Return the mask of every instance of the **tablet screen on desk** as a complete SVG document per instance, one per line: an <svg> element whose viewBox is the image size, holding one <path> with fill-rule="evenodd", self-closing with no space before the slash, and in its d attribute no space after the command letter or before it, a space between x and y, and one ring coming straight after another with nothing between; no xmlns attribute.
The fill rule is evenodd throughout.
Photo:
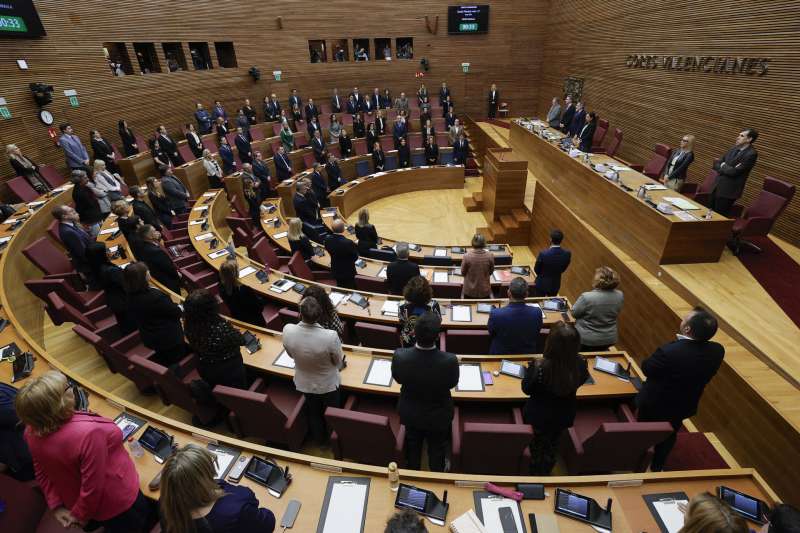
<svg viewBox="0 0 800 533"><path fill-rule="evenodd" d="M419 511L424 511L426 502L428 496L427 492L407 485L401 485L399 489L397 500L396 502L397 506L410 508Z"/></svg>
<svg viewBox="0 0 800 533"><path fill-rule="evenodd" d="M248 477L263 484L266 484L274 467L274 465L256 457L253 457L249 463L245 475Z"/></svg>
<svg viewBox="0 0 800 533"><path fill-rule="evenodd" d="M589 517L589 500L583 496L559 489L557 489L556 502L556 510L561 512L587 521Z"/></svg>
<svg viewBox="0 0 800 533"><path fill-rule="evenodd" d="M520 378L524 377L525 371L523 366L517 363L506 360L502 360L501 365L500 372L504 374L509 375Z"/></svg>
<svg viewBox="0 0 800 533"><path fill-rule="evenodd" d="M619 373L621 369L619 364L613 361L600 357L595 357L595 368L601 371L614 374Z"/></svg>
<svg viewBox="0 0 800 533"><path fill-rule="evenodd" d="M719 486L719 497L733 508L737 512L741 515L750 520L759 523L763 523L762 512L762 502L758 499L740 492L734 490L724 486Z"/></svg>

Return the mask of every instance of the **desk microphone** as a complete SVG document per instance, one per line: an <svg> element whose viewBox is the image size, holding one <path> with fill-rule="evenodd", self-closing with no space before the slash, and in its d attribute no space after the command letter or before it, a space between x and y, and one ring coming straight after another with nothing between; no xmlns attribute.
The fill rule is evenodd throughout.
<svg viewBox="0 0 800 533"><path fill-rule="evenodd" d="M607 501L606 512L609 513L611 512L612 503L612 499L610 498L609 497Z"/></svg>
<svg viewBox="0 0 800 533"><path fill-rule="evenodd" d="M443 498L442 503L445 504L447 503L448 491L446 490L444 490Z"/></svg>

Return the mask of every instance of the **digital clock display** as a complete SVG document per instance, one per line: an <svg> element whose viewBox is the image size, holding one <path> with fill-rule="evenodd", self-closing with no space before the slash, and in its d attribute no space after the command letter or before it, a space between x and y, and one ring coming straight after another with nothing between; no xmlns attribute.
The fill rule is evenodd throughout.
<svg viewBox="0 0 800 533"><path fill-rule="evenodd" d="M448 6L448 34L482 34L488 32L489 14L489 5L460 5L458 6Z"/></svg>
<svg viewBox="0 0 800 533"><path fill-rule="evenodd" d="M17 0L10 2L7 0L0 0L0 38L5 37L18 37L22 38L31 37L39 37L45 35L45 31L32 0Z"/></svg>

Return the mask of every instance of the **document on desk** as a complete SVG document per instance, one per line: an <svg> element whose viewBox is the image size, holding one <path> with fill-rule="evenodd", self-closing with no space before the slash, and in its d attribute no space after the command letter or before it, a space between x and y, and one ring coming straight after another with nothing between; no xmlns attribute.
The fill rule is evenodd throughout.
<svg viewBox="0 0 800 533"><path fill-rule="evenodd" d="M448 273L447 271L434 271L433 274L433 280L431 280L435 283L447 283L449 278Z"/></svg>
<svg viewBox="0 0 800 533"><path fill-rule="evenodd" d="M663 200L670 203L674 206L685 211L693 210L697 210L701 209L700 207L687 200L683 198L675 197L662 197Z"/></svg>
<svg viewBox="0 0 800 533"><path fill-rule="evenodd" d="M665 186L660 184L644 184L644 186L645 190L649 191L660 190L665 190L669 189Z"/></svg>
<svg viewBox="0 0 800 533"><path fill-rule="evenodd" d="M437 257L447 257L448 252L447 249L443 248L436 248L434 251L434 256Z"/></svg>
<svg viewBox="0 0 800 533"><path fill-rule="evenodd" d="M207 221L207 219L205 218L200 218L200 219L189 221L188 225L201 225Z"/></svg>
<svg viewBox="0 0 800 533"><path fill-rule="evenodd" d="M239 270L238 277L240 279L245 277L256 272L258 270L257 269L251 266L247 266Z"/></svg>
<svg viewBox="0 0 800 533"><path fill-rule="evenodd" d="M391 386L392 380L392 360L385 358L373 358L368 369L364 382L365 384L383 386L387 387Z"/></svg>
<svg viewBox="0 0 800 533"><path fill-rule="evenodd" d="M364 528L369 486L369 478L351 478L331 477L329 480L322 511L316 533L362 533Z"/></svg>
<svg viewBox="0 0 800 533"><path fill-rule="evenodd" d="M698 218L690 213L683 211L673 211L673 215L674 215L682 221L694 221L698 220Z"/></svg>
<svg viewBox="0 0 800 533"><path fill-rule="evenodd" d="M523 517L519 503L512 499L499 496L480 491L478 491L473 496L476 501L476 512L483 523L485 528L488 533L503 533L510 530L503 527L500 518L500 509L507 508L510 510L513 517L516 532L521 533L526 531L523 522Z"/></svg>
<svg viewBox="0 0 800 533"><path fill-rule="evenodd" d="M611 167L613 170L618 172L623 171L628 171L632 170L632 169L626 166L616 165L611 165Z"/></svg>
<svg viewBox="0 0 800 533"><path fill-rule="evenodd" d="M679 506L681 504L688 505L688 495L684 492L645 494L642 496L646 503L648 508L662 533L676 533L684 526L684 514Z"/></svg>
<svg viewBox="0 0 800 533"><path fill-rule="evenodd" d="M349 299L349 295L342 293L331 291L329 297L334 307L338 306L340 303L345 302Z"/></svg>
<svg viewBox="0 0 800 533"><path fill-rule="evenodd" d="M483 381L481 368L480 364L459 364L459 378L456 390L460 392L475 392L484 391L485 387Z"/></svg>
<svg viewBox="0 0 800 533"><path fill-rule="evenodd" d="M387 268L385 267L383 267L378 273L377 277L384 279L387 279Z"/></svg>
<svg viewBox="0 0 800 533"><path fill-rule="evenodd" d="M282 350L278 357L274 360L273 365L276 366L293 369L295 368L295 363L294 359L289 356L286 350Z"/></svg>
<svg viewBox="0 0 800 533"><path fill-rule="evenodd" d="M399 308L400 302L396 300L386 300L383 304L381 308L381 314L384 315L393 316L397 317L399 314Z"/></svg>
<svg viewBox="0 0 800 533"><path fill-rule="evenodd" d="M467 305L453 305L451 309L451 317L452 321L457 322L471 322L471 307Z"/></svg>
<svg viewBox="0 0 800 533"><path fill-rule="evenodd" d="M195 236L195 240L198 241L204 241L213 239L214 237L213 233L209 232L201 234Z"/></svg>
<svg viewBox="0 0 800 533"><path fill-rule="evenodd" d="M216 259L223 256L228 255L229 255L229 253L228 249L224 248L208 254L208 257L212 259Z"/></svg>
<svg viewBox="0 0 800 533"><path fill-rule="evenodd" d="M289 233L285 231L283 232L277 233L273 235L272 236L273 239L280 239L286 237L288 234Z"/></svg>

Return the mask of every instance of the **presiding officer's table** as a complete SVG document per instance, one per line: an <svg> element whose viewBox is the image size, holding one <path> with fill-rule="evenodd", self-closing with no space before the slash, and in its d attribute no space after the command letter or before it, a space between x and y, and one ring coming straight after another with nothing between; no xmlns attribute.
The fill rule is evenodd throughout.
<svg viewBox="0 0 800 533"><path fill-rule="evenodd" d="M552 140L547 140L536 133L535 122L514 120L511 124L509 142L514 151L528 159L528 168L535 175L537 182L547 188L580 217L642 264L652 267L660 264L718 262L735 222L714 212L709 220L704 219L707 209L672 190L653 190L648 192L652 203L667 202L664 197L679 198L699 208L684 211L674 208L686 220L660 212L636 194L641 185L660 185L659 183L604 154L589 154L593 165L601 164L627 168L619 171L619 184L606 178L583 161L583 155L575 159L559 148L557 141L564 135L551 128L542 128ZM631 189L626 191L621 184Z"/></svg>

